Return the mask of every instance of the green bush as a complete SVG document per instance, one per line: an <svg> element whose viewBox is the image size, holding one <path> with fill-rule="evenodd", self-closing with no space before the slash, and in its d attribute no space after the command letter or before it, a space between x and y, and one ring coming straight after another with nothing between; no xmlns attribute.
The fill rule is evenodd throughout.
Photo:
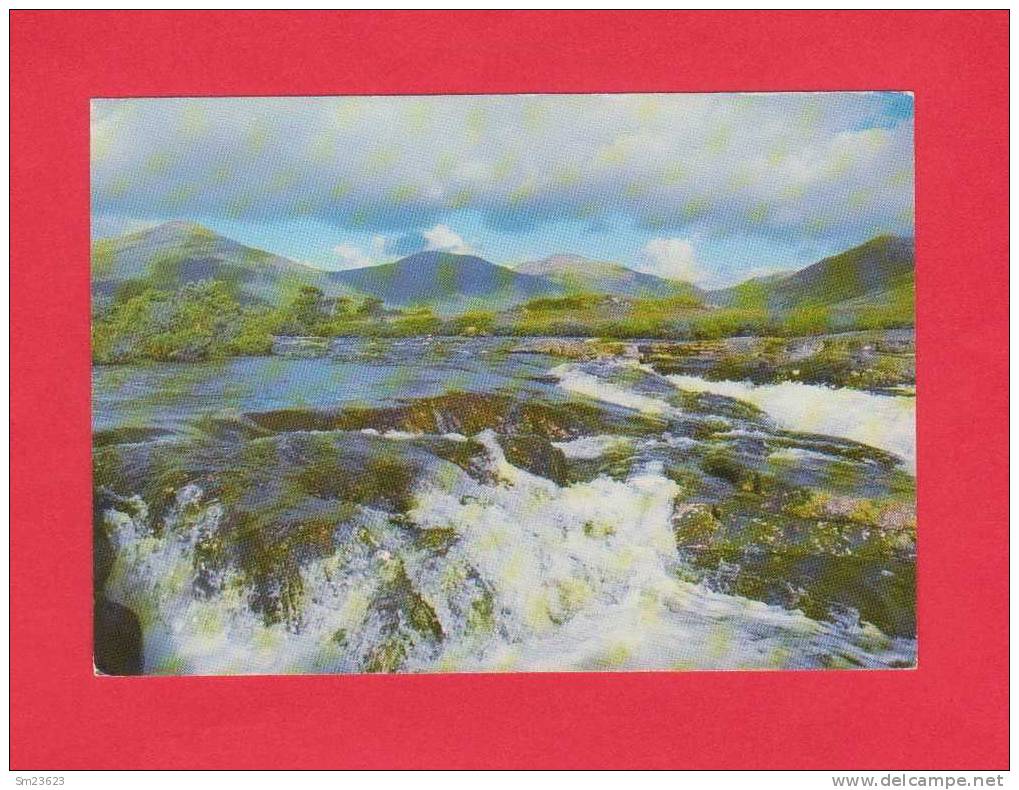
<svg viewBox="0 0 1019 790"><path fill-rule="evenodd" d="M786 315L782 323L784 334L796 336L805 335L823 334L832 331L832 321L830 309L823 305L805 305L793 309Z"/></svg>
<svg viewBox="0 0 1019 790"><path fill-rule="evenodd" d="M443 330L451 334L462 334L469 335L486 334L490 332L495 322L495 315L491 312L475 310L467 312L444 323Z"/></svg>
<svg viewBox="0 0 1019 790"><path fill-rule="evenodd" d="M99 363L129 363L147 359L162 361L200 361L240 354L265 354L271 350L273 321L270 311L242 308L224 284L212 280L185 285L174 295L150 289L114 304L108 312L94 321L92 328L92 359Z"/></svg>

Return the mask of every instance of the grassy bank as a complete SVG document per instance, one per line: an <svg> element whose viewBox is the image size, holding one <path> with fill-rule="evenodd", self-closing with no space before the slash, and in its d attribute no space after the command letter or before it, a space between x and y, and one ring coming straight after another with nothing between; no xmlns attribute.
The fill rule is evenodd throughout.
<svg viewBox="0 0 1019 790"><path fill-rule="evenodd" d="M786 310L771 310L750 300L724 307L710 307L687 295L653 299L583 294L559 298L541 298L503 312L472 311L456 316L440 316L427 308L392 310L376 299L328 298L316 287L304 287L280 306L241 303L228 283L210 280L184 286L176 292L126 289L93 311L92 338L93 361L98 364L132 363L145 360L186 362L271 353L275 336L350 337L405 337L423 335L473 336L477 335L587 337L613 339L712 340L738 336L793 337L868 329L904 328L913 326L913 288L907 286L882 296L881 301L866 300L838 305L805 304Z"/></svg>

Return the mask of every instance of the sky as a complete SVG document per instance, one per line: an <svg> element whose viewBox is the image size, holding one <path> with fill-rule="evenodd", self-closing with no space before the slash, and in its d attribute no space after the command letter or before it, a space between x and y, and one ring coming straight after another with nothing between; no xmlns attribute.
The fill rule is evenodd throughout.
<svg viewBox="0 0 1019 790"><path fill-rule="evenodd" d="M814 93L95 99L91 108L92 233L95 238L117 235L171 220L191 220L244 243L328 270L388 263L424 248L474 254L508 267L557 254L579 255L713 288L754 276L798 268L884 233L913 235L913 98L905 93L818 92Z"/></svg>

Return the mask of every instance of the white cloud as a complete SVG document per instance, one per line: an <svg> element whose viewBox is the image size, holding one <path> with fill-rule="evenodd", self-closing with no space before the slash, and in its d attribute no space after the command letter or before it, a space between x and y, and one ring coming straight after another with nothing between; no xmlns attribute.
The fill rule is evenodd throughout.
<svg viewBox="0 0 1019 790"><path fill-rule="evenodd" d="M689 240L681 238L655 238L646 243L641 250L641 256L636 268L647 273L671 279L699 283L705 281L706 275L697 260L693 246Z"/></svg>
<svg viewBox="0 0 1019 790"><path fill-rule="evenodd" d="M381 234L377 234L372 237L368 251L349 243L342 243L333 247L332 251L338 260L340 269L350 269L371 266L381 263L387 247L387 238Z"/></svg>
<svg viewBox="0 0 1019 790"><path fill-rule="evenodd" d="M469 254L473 251L465 242L462 237L447 225L438 224L421 232L425 242L425 249L442 251L460 254Z"/></svg>
<svg viewBox="0 0 1019 790"><path fill-rule="evenodd" d="M374 265L372 259L365 254L362 249L354 245L345 243L334 246L332 251L339 260L339 268L343 269L358 268Z"/></svg>
<svg viewBox="0 0 1019 790"><path fill-rule="evenodd" d="M116 216L92 216L92 238L98 238L109 237L132 233L149 229L158 225L158 221L151 219L138 219L130 217Z"/></svg>
<svg viewBox="0 0 1019 790"><path fill-rule="evenodd" d="M384 255L387 249L388 241L387 237L381 234L375 234L371 240L371 255L375 258L379 258Z"/></svg>
<svg viewBox="0 0 1019 790"><path fill-rule="evenodd" d="M889 112L887 93L805 93L766 94L364 97L96 100L92 106L92 190L94 213L161 219L178 216L220 217L255 222L297 215L314 218L338 228L407 233L436 227L457 210L475 211L493 228L515 231L553 222L623 219L644 232L660 235L749 235L836 239L912 230L913 135L911 114Z"/></svg>

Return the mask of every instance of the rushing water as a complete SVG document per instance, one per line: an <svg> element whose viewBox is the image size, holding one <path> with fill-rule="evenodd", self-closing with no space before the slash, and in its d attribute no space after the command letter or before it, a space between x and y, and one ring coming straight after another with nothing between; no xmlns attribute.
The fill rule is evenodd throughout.
<svg viewBox="0 0 1019 790"><path fill-rule="evenodd" d="M798 384L763 386L658 375L629 359L564 362L548 355L511 353L515 340L416 339L390 342L337 341L328 357L238 359L212 364L97 368L94 372L94 427L97 443L97 474L100 525L115 554L102 595L136 615L144 637L144 672L206 673L756 668L911 665L916 651L908 616L861 588L911 576L911 559L875 560L850 581L862 589L824 591L831 599L811 617L797 603L825 564L847 559L824 548L772 574L750 597L723 579L733 563L714 559L708 572L677 546L677 523L696 509L752 497L703 460L722 448L755 469L753 481L776 470L807 490L832 469L854 463L868 495L903 473L893 463L835 440L854 439L895 454L907 470L913 462L912 411L902 399ZM511 462L513 414L536 403L554 410L578 403L600 415L598 425L531 419L522 423L549 435L537 460ZM682 395L701 391L726 397L699 402L696 415ZM450 392L470 393L448 408L430 400ZM833 444L794 437L789 430L829 435ZM338 415L330 425L299 422L317 414ZM868 604L880 619L884 631L859 613ZM766 414L755 416L730 398L758 406ZM745 551L748 570L761 551ZM508 403L497 415L488 398ZM360 423L344 417L356 407Z"/></svg>
<svg viewBox="0 0 1019 790"><path fill-rule="evenodd" d="M673 375L668 378L677 388L698 392L710 392L752 403L774 418L782 427L798 431L831 435L849 439L886 450L900 457L911 470L915 470L915 397L884 395L846 388L837 388L793 382L762 385L730 381L710 381L689 375Z"/></svg>

